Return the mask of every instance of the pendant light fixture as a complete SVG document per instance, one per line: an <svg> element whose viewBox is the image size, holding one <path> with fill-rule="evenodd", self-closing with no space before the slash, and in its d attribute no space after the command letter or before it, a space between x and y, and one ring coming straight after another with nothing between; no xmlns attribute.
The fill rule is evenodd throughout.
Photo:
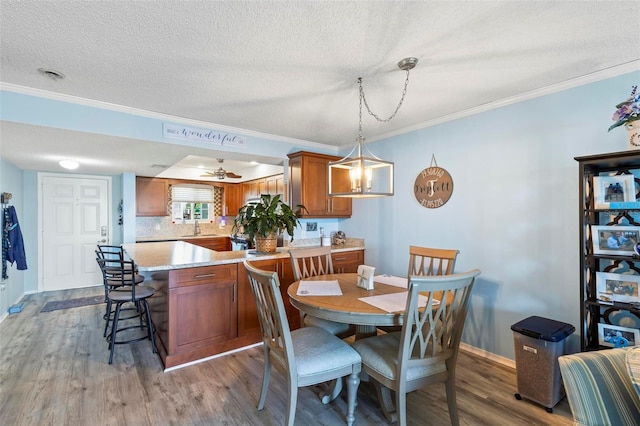
<svg viewBox="0 0 640 426"><path fill-rule="evenodd" d="M393 177L393 162L383 160L372 154L366 146L362 128L362 108L364 104L369 114L381 122L388 122L395 116L402 105L406 94L409 78L409 72L416 66L418 59L411 57L398 61L398 66L401 70L406 71L406 78L401 98L394 112L387 119L382 119L370 110L365 96L361 77L357 79L359 87L359 128L355 146L347 156L337 161L328 163L329 196L336 197L365 198L389 196L394 196ZM351 157L354 153L358 153L356 157Z"/></svg>

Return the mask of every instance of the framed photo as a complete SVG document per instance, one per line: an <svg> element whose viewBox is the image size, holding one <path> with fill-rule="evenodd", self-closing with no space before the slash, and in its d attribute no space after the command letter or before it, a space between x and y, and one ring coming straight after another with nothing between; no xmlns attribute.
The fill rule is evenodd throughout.
<svg viewBox="0 0 640 426"><path fill-rule="evenodd" d="M636 346L636 344L640 344L640 330L634 328L624 327L601 323L599 323L598 326L599 344L603 346L612 347L617 347Z"/></svg>
<svg viewBox="0 0 640 426"><path fill-rule="evenodd" d="M634 248L640 241L640 226L602 226L592 225L591 228L594 254L628 255L632 256L636 253Z"/></svg>
<svg viewBox="0 0 640 426"><path fill-rule="evenodd" d="M640 275L634 275L600 272L596 272L596 290L598 300L605 303L619 302L628 303L640 303L640 296L639 292L640 282Z"/></svg>
<svg viewBox="0 0 640 426"><path fill-rule="evenodd" d="M636 202L635 191L635 186L634 175L628 173L627 175L607 176L593 176L594 198L594 207L598 209L606 209L610 208L610 203L625 202Z"/></svg>

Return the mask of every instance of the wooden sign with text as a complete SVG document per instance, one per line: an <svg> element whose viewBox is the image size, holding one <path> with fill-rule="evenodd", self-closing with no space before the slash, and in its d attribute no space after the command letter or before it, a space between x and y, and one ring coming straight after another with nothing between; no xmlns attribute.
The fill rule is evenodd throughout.
<svg viewBox="0 0 640 426"><path fill-rule="evenodd" d="M444 169L436 166L427 168L421 171L417 177L414 184L414 193L417 200L423 207L430 208L437 208L443 206L451 197L453 190L453 181L451 175Z"/></svg>

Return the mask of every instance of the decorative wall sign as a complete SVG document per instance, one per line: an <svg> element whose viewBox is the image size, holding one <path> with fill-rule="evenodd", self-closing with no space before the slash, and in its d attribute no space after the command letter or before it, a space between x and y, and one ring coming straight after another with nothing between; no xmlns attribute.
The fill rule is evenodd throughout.
<svg viewBox="0 0 640 426"><path fill-rule="evenodd" d="M163 135L167 138L190 140L202 142L207 142L215 145L243 147L244 145L244 140L242 137L235 135L204 128L198 128L172 124L168 123L163 123Z"/></svg>
<svg viewBox="0 0 640 426"><path fill-rule="evenodd" d="M414 184L414 194L418 202L425 208L437 208L443 206L451 197L453 190L453 181L451 176L445 169L438 167L435 159L435 155L432 156L431 166L421 171L417 177Z"/></svg>

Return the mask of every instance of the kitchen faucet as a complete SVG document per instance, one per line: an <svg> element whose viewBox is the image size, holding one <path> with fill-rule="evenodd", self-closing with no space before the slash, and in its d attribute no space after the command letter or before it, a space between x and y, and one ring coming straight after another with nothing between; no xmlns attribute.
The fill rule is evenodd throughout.
<svg viewBox="0 0 640 426"><path fill-rule="evenodd" d="M194 235L196 235L200 234L201 230L200 229L198 220L196 219L194 222L195 226L194 233Z"/></svg>

